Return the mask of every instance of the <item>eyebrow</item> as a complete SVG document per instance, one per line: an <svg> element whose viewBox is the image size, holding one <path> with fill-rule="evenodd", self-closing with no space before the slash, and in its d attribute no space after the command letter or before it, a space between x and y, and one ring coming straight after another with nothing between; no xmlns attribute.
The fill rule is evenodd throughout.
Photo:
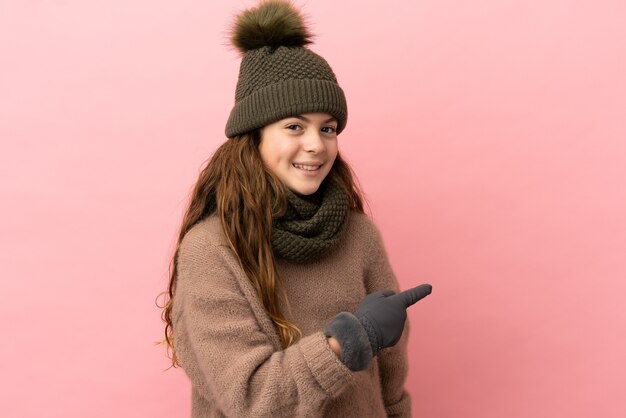
<svg viewBox="0 0 626 418"><path fill-rule="evenodd" d="M302 115L295 115L294 118L297 118L307 122L310 122L310 120L304 116ZM337 119L334 117L331 117L322 123L337 122Z"/></svg>

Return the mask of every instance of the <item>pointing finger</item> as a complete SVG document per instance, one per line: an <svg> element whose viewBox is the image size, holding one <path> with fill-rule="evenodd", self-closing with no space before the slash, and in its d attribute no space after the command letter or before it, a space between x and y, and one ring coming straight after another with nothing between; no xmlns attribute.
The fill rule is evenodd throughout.
<svg viewBox="0 0 626 418"><path fill-rule="evenodd" d="M427 296L432 292L432 286L429 284L423 284L416 287L399 293L392 297L400 298L406 309L418 301Z"/></svg>

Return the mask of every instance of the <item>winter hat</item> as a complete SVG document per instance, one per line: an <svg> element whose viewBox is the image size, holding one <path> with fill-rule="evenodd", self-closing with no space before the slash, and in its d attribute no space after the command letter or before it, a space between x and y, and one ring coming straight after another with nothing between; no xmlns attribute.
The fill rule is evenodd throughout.
<svg viewBox="0 0 626 418"><path fill-rule="evenodd" d="M304 46L311 43L312 36L306 26L300 13L289 1L277 0L263 0L257 7L246 10L237 16L231 32L231 42L243 54L235 96L235 104L230 114L225 131L227 138L248 132L284 118L308 112L320 112L332 114L338 121L337 134L343 130L347 121L347 106L344 93L338 84L336 77L325 59Z"/></svg>

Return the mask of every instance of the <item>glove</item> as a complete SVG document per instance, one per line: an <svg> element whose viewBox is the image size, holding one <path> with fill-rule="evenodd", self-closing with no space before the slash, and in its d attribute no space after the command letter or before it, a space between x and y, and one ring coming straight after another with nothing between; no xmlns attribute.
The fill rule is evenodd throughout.
<svg viewBox="0 0 626 418"><path fill-rule="evenodd" d="M424 284L397 294L390 290L368 294L357 308L355 315L359 320L367 332L371 347L373 356L376 356L381 349L393 346L398 342L402 335L407 316L406 309L432 292L432 286L428 284Z"/></svg>
<svg viewBox="0 0 626 418"><path fill-rule="evenodd" d="M401 337L407 316L406 309L432 292L432 285L424 284L397 294L390 290L378 292L367 295L358 307L354 314L347 312L342 312L337 315L325 326L324 331L327 337L331 336L337 339L341 347L341 360L350 370L357 371L366 369L374 356L376 356L381 349L395 345Z"/></svg>

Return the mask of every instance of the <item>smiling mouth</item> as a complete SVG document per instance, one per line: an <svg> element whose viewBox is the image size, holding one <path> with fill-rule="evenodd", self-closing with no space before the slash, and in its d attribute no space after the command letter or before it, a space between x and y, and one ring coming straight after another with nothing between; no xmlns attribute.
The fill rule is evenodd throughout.
<svg viewBox="0 0 626 418"><path fill-rule="evenodd" d="M321 168L322 165L307 165L297 164L295 163L292 165L296 168L301 169L307 171L315 171Z"/></svg>

